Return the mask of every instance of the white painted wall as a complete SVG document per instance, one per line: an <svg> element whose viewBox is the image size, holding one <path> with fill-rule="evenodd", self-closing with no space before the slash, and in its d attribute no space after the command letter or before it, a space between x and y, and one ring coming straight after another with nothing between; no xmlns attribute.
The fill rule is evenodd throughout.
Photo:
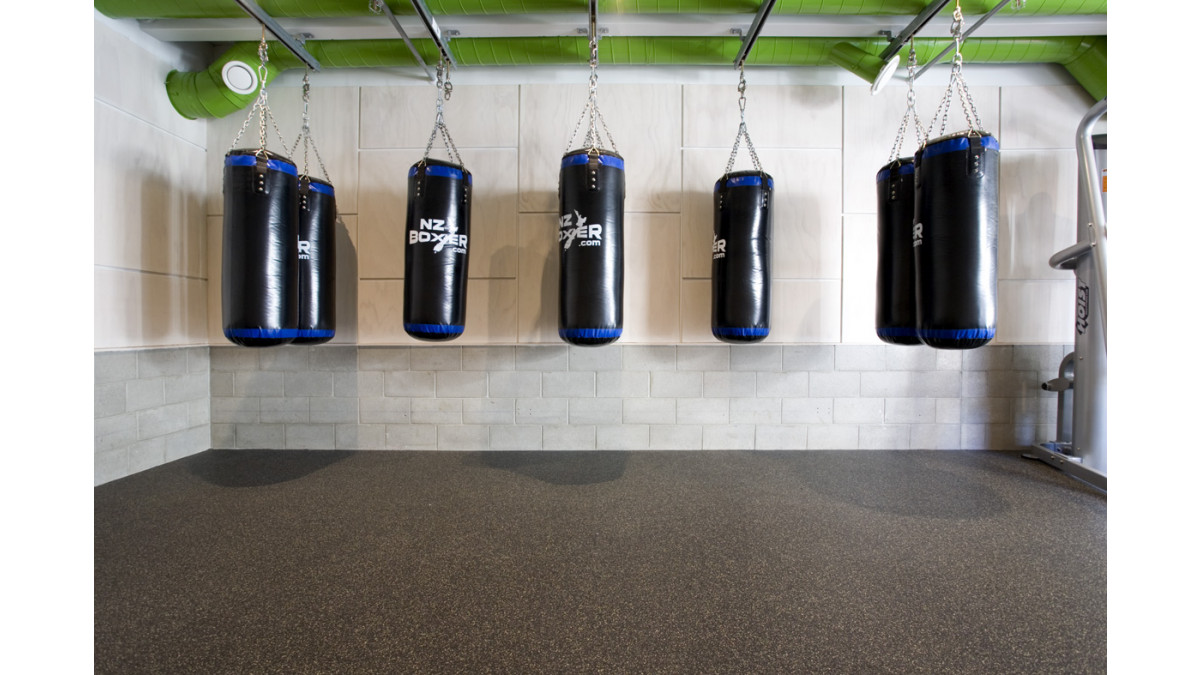
<svg viewBox="0 0 1200 675"><path fill-rule="evenodd" d="M162 84L171 68L192 69L203 66L203 61L177 48L143 36L133 22L111 20L97 13L95 21L95 79L94 122L95 132L94 307L95 349L112 349L207 344L207 261L204 199L209 185L205 168L206 122L182 119L171 107Z"/></svg>

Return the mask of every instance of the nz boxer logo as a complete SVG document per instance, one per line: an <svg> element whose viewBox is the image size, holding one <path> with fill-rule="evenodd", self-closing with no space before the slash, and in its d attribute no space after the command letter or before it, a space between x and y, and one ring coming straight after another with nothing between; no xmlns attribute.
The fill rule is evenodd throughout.
<svg viewBox="0 0 1200 675"><path fill-rule="evenodd" d="M725 257L726 253L726 239L720 239L715 235L714 235L712 247L713 260L721 259Z"/></svg>
<svg viewBox="0 0 1200 675"><path fill-rule="evenodd" d="M443 219L431 219L421 218L418 230L410 230L409 235L409 244L424 243L433 243L432 252L438 253L444 250L453 253L466 253L468 236L464 234L458 234L458 227L456 223L448 223Z"/></svg>
<svg viewBox="0 0 1200 675"><path fill-rule="evenodd" d="M304 240L298 240L298 258L301 260L311 260L312 256L311 251L311 242Z"/></svg>
<svg viewBox="0 0 1200 675"><path fill-rule="evenodd" d="M568 214L560 217L559 241L563 244L563 250L569 249L573 243L577 241L580 247L589 246L603 246L603 226L597 223L587 224L587 218L582 216L576 209L574 213L575 221L572 225L572 216Z"/></svg>
<svg viewBox="0 0 1200 675"><path fill-rule="evenodd" d="M922 245L923 241L923 223L915 223L913 227L913 247L915 248Z"/></svg>

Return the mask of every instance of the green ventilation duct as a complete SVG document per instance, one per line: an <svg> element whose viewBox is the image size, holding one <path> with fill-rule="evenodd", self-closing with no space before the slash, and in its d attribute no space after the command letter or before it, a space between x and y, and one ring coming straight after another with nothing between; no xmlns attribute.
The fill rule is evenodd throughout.
<svg viewBox="0 0 1200 675"><path fill-rule="evenodd" d="M1061 63L1097 101L1106 94L1106 38L1062 37L1058 38L994 38L967 40L962 47L966 63ZM877 56L888 45L885 39L846 40L827 38L767 38L760 38L745 64L752 66L820 66L839 65L872 82L883 63ZM623 65L673 65L722 66L732 64L742 44L734 37L609 37L600 41L599 52L601 63ZM221 78L226 65L236 60L257 72L257 43L237 43L207 69L193 73L173 71L167 78L167 91L174 108L187 118L222 117L252 104L256 92L237 93ZM588 42L582 37L542 37L538 38L462 38L454 40L454 53L460 66L578 65L588 62ZM304 47L326 68L409 67L418 65L401 40L309 40ZM302 62L276 42L270 44L267 83L283 70L304 67ZM915 43L920 64L936 57L945 46L945 40L917 39ZM437 52L431 40L412 41L426 63L437 61Z"/></svg>

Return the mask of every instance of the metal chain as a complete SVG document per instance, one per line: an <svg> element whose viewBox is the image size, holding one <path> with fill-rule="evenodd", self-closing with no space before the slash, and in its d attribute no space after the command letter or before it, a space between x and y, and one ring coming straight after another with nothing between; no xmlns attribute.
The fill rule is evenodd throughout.
<svg viewBox="0 0 1200 675"><path fill-rule="evenodd" d="M309 172L308 151L311 146L326 182L332 183L327 170L320 155L319 150L311 133L310 116L310 70L306 70L303 81L302 98L303 106L301 130L289 151L289 157L294 157L297 150L303 140L303 175L311 177Z"/></svg>
<svg viewBox="0 0 1200 675"><path fill-rule="evenodd" d="M269 59L265 25L264 25L258 51L260 62L258 68L259 94L249 111L246 119L233 141L229 150L235 149L238 142L248 127L251 120L257 111L259 119L259 149L256 154L267 155L267 119L270 119L282 147L288 146L269 107L266 83L268 73L267 64Z"/></svg>
<svg viewBox="0 0 1200 675"><path fill-rule="evenodd" d="M749 134L745 118L746 100L745 92L746 88L746 81L744 75L744 68L739 65L739 83L737 88L739 93L738 103L740 114L740 124L731 155L726 166L726 173L732 172L742 138L745 137L747 148L756 171L763 170Z"/></svg>
<svg viewBox="0 0 1200 675"><path fill-rule="evenodd" d="M939 105L931 124L928 136L933 136L933 126L941 119L940 136L945 135L953 94L958 94L968 126L968 132L975 135L982 134L982 125L975 105L962 74L963 55L961 50L963 38L962 29L964 24L960 1L956 0L956 5L951 26L951 34L955 42L955 52L952 63L950 81Z"/></svg>
<svg viewBox="0 0 1200 675"><path fill-rule="evenodd" d="M584 145L591 151L598 151L605 148L600 133L601 128L607 138L612 152L617 153L616 144L600 110L598 104L598 41L594 38L590 43L590 65L589 90L587 102L568 141L565 153L571 150L582 123L586 117L589 121L589 126L584 138Z"/></svg>
<svg viewBox="0 0 1200 675"><path fill-rule="evenodd" d="M915 71L917 64L917 59L914 42L910 38L910 48L907 65L908 79L907 107L888 162L890 163L899 159L901 146L911 118L914 130L917 137L918 146L923 145L928 139L921 125L917 111L914 85L915 81Z"/></svg>
<svg viewBox="0 0 1200 675"><path fill-rule="evenodd" d="M436 72L436 78L437 94L435 123L425 150L424 160L428 160L434 141L440 133L450 159L461 166L463 163L444 120L444 114L443 105L445 100L450 100L453 88L450 82L449 65L443 58L438 64Z"/></svg>

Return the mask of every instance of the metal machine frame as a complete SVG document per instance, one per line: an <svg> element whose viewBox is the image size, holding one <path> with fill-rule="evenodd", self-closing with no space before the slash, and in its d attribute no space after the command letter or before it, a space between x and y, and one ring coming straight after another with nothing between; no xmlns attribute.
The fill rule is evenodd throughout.
<svg viewBox="0 0 1200 675"><path fill-rule="evenodd" d="M1107 491L1107 241L1105 190L1102 186L1101 161L1106 172L1107 141L1100 148L1093 133L1096 122L1108 111L1106 97L1090 109L1081 122L1075 139L1079 163L1079 195L1078 242L1052 256L1049 265L1055 269L1074 270L1076 278L1075 350L1064 358L1056 378L1042 384L1043 389L1058 392L1057 440L1036 445L1027 456L1042 460L1103 491Z"/></svg>

